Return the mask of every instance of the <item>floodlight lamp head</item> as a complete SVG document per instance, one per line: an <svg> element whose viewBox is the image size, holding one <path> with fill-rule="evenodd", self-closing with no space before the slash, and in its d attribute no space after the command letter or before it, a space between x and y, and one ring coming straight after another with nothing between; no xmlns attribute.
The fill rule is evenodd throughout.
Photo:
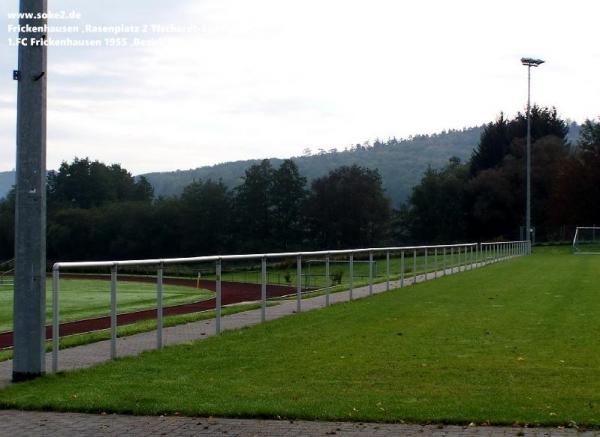
<svg viewBox="0 0 600 437"><path fill-rule="evenodd" d="M530 67L537 67L545 62L544 60L532 58L521 58L521 61L523 65Z"/></svg>

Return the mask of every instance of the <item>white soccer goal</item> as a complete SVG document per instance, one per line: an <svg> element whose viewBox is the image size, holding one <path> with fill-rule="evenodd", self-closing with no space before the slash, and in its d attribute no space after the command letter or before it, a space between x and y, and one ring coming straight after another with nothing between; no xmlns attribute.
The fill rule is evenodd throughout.
<svg viewBox="0 0 600 437"><path fill-rule="evenodd" d="M591 254L600 255L600 227L577 227L573 241L573 253L586 255Z"/></svg>

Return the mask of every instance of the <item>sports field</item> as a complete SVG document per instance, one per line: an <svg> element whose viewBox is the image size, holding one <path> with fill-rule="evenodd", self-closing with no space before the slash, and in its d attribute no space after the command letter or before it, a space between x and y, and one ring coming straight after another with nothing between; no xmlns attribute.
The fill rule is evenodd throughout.
<svg viewBox="0 0 600 437"><path fill-rule="evenodd" d="M61 322L84 319L110 314L110 282L98 280L60 279L60 318ZM156 285L147 283L118 281L117 309L119 313L156 307ZM202 300L212 297L215 294L207 290L199 290L189 287L168 285L164 285L163 298L165 306ZM3 287L0 291L0 331L7 331L12 329L13 312L13 292L12 287ZM47 322L51 323L51 282L50 279L47 283Z"/></svg>
<svg viewBox="0 0 600 437"><path fill-rule="evenodd" d="M600 257L572 256L567 249L546 249L526 258L520 258L321 310L304 313L194 343L148 352L137 358L122 359L82 371L52 376L0 390L0 403L3 407L102 412L322 419L334 420L512 424L556 424L600 425L600 297L599 292Z"/></svg>

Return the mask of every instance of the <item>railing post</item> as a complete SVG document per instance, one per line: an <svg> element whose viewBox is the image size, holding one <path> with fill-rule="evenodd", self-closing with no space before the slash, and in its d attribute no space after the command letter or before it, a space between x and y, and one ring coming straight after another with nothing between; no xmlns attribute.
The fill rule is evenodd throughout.
<svg viewBox="0 0 600 437"><path fill-rule="evenodd" d="M325 298L326 302L326 306L330 306L330 289L329 291L330 285L330 260L329 255L327 255L325 261L325 285L326 293Z"/></svg>
<svg viewBox="0 0 600 437"><path fill-rule="evenodd" d="M389 291L390 289L390 254L389 250L387 251L386 252L386 291Z"/></svg>
<svg viewBox="0 0 600 437"><path fill-rule="evenodd" d="M352 252L349 256L349 299L353 301L353 255Z"/></svg>
<svg viewBox="0 0 600 437"><path fill-rule="evenodd" d="M302 277L302 264L301 255L297 255L296 262L297 271L296 271L297 305L297 313L301 313L301 299Z"/></svg>
<svg viewBox="0 0 600 437"><path fill-rule="evenodd" d="M473 270L474 267L473 266L474 256L473 258L474 252L472 244L469 249L470 250L469 261L469 270Z"/></svg>
<svg viewBox="0 0 600 437"><path fill-rule="evenodd" d="M401 288L404 287L405 264L405 255L403 249L401 252L400 272L400 286Z"/></svg>
<svg viewBox="0 0 600 437"><path fill-rule="evenodd" d="M163 346L163 264L161 263L157 272L157 349L161 349Z"/></svg>
<svg viewBox="0 0 600 437"><path fill-rule="evenodd" d="M266 289L267 287L266 282L267 280L266 257L262 257L261 264L261 322L265 322L266 318Z"/></svg>
<svg viewBox="0 0 600 437"><path fill-rule="evenodd" d="M52 372L56 373L58 369L58 361L59 345L60 335L59 312L59 268L53 268L52 295Z"/></svg>
<svg viewBox="0 0 600 437"><path fill-rule="evenodd" d="M434 279L437 279L438 275L438 252L436 247L434 250Z"/></svg>
<svg viewBox="0 0 600 437"><path fill-rule="evenodd" d="M415 248L413 251L413 285L417 283L417 252Z"/></svg>
<svg viewBox="0 0 600 437"><path fill-rule="evenodd" d="M428 278L427 279L428 273L428 250L429 249L425 248L424 253L424 280L425 282Z"/></svg>
<svg viewBox="0 0 600 437"><path fill-rule="evenodd" d="M446 274L446 247L445 247L441 250L443 250L442 261L442 271L443 271L442 275L445 276Z"/></svg>
<svg viewBox="0 0 600 437"><path fill-rule="evenodd" d="M369 252L369 295L371 296L373 292L373 252Z"/></svg>
<svg viewBox="0 0 600 437"><path fill-rule="evenodd" d="M450 263L449 261L450 269L450 273L453 274L454 272L454 247L451 247L450 250Z"/></svg>
<svg viewBox="0 0 600 437"><path fill-rule="evenodd" d="M110 355L111 359L115 359L117 355L116 347L117 335L117 266L113 265L111 268L111 332Z"/></svg>
<svg viewBox="0 0 600 437"><path fill-rule="evenodd" d="M221 332L222 298L222 263L221 259L218 259L215 264L216 282L216 288L215 311L215 327L216 335L219 335Z"/></svg>

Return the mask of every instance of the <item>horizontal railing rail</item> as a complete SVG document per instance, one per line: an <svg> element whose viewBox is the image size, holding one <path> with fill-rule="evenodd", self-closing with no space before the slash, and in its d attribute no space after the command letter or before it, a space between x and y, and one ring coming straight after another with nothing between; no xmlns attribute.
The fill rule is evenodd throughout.
<svg viewBox="0 0 600 437"><path fill-rule="evenodd" d="M478 243L462 243L464 244L444 245L414 246L392 247L375 248L320 251L292 252L230 255L217 255L181 258L150 259L136 260L77 262L58 262L53 265L53 269L68 268L82 268L145 265L151 265L184 264L216 261L260 259L265 258L290 258L298 256L319 256L353 254L362 254L372 252L383 252L388 251L392 252L429 249L438 248L467 247L476 246Z"/></svg>
<svg viewBox="0 0 600 437"><path fill-rule="evenodd" d="M57 372L60 333L59 314L59 289L61 269L109 268L111 277L110 296L110 359L116 358L117 322L117 283L118 267L143 266L156 266L157 335L156 346L159 350L163 345L163 270L166 265L204 263L214 262L215 280L215 330L218 335L221 331L222 289L222 264L227 261L260 260L260 280L261 322L266 321L267 295L267 260L287 258L296 258L296 311L301 313L302 285L302 262L305 257L322 257L325 266L324 275L325 306L330 306L330 289L332 285L330 273L330 257L348 256L349 277L348 282L349 300L353 299L354 278L359 277L368 277L368 294L372 296L374 280L373 267L375 254L385 254L385 275L379 276L385 278L386 291L390 289L391 273L390 254L400 254L399 286L404 287L407 273L412 273L412 284L416 283L419 275L425 280L447 274L449 268L451 273L468 270L505 259L530 254L530 243L525 241L473 243L366 248L339 250L292 252L230 255L218 255L178 258L78 262L58 262L53 265L52 290L52 371ZM354 255L368 255L368 275L354 275ZM417 270L417 256L423 257L421 274ZM408 269L410 260L412 254L412 268Z"/></svg>

